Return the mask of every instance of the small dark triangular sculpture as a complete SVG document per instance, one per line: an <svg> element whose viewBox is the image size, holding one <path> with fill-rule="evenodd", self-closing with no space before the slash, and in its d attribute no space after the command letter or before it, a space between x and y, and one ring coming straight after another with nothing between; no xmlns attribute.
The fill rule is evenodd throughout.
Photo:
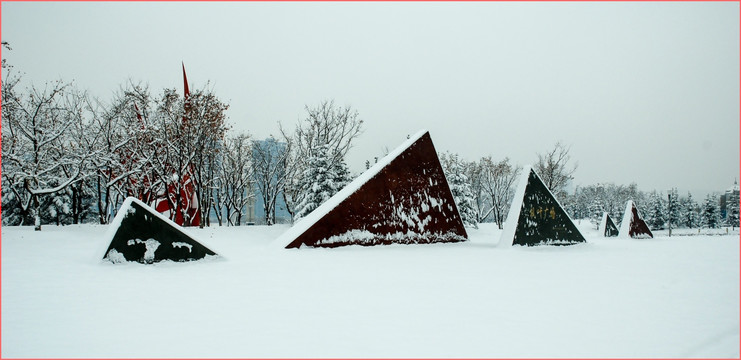
<svg viewBox="0 0 741 360"><path fill-rule="evenodd" d="M639 215L636 207L632 200L630 200L626 203L626 207L621 224L619 235L622 239L627 237L639 239L650 238L654 238L651 231L645 222Z"/></svg>
<svg viewBox="0 0 741 360"><path fill-rule="evenodd" d="M140 201L130 197L125 200L118 212L111 225L110 244L104 254L103 259L116 263L123 262L137 262L147 264L167 260L183 262L202 259L207 256L216 256L217 254L183 232L182 228Z"/></svg>
<svg viewBox="0 0 741 360"><path fill-rule="evenodd" d="M278 247L297 248L302 246L319 247L334 247L348 245L418 244L465 241L467 236L428 131L422 131L412 137L296 224L274 242Z"/></svg>
<svg viewBox="0 0 741 360"><path fill-rule="evenodd" d="M538 245L569 245L586 241L581 233L560 204L535 172L530 167L525 167L504 227L500 240L500 246L523 245L531 246Z"/></svg>
<svg viewBox="0 0 741 360"><path fill-rule="evenodd" d="M603 234L604 237L613 237L618 236L618 229L607 212L603 212L603 217L599 229L599 233Z"/></svg>

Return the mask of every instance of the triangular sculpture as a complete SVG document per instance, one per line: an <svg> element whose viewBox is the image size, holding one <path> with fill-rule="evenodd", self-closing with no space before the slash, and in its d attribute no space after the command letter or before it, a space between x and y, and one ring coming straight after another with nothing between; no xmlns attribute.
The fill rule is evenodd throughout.
<svg viewBox="0 0 741 360"><path fill-rule="evenodd" d="M503 230L500 239L500 246L525 245L529 246L540 245L568 245L587 241L560 204L533 169L526 166L523 170L522 176L519 184Z"/></svg>
<svg viewBox="0 0 741 360"><path fill-rule="evenodd" d="M607 212L604 211L601 223L600 222L599 233L606 237L613 237L618 236L618 229Z"/></svg>
<svg viewBox="0 0 741 360"><path fill-rule="evenodd" d="M275 242L279 247L296 248L303 246L318 247L335 247L349 245L412 244L465 241L467 236L428 131L421 131L390 153L307 216L301 219Z"/></svg>
<svg viewBox="0 0 741 360"><path fill-rule="evenodd" d="M652 233L646 223L639 215L636 207L632 200L628 200L621 224L619 235L622 239L627 237L639 239L646 238L653 238Z"/></svg>
<svg viewBox="0 0 741 360"><path fill-rule="evenodd" d="M202 259L207 256L216 256L217 254L183 232L183 228L137 199L130 197L125 200L111 224L111 229L109 233L110 243L104 254L103 259L114 263L125 262L137 262L147 264L167 260L183 262Z"/></svg>

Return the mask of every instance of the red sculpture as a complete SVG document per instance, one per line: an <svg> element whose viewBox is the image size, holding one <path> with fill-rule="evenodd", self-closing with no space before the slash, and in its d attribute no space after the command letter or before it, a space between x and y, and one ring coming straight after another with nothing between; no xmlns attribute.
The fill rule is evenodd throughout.
<svg viewBox="0 0 741 360"><path fill-rule="evenodd" d="M167 169L172 173L166 185L166 191L162 193L153 193L151 186L153 182L146 173L138 180L134 178L129 179L130 195L135 196L140 200L151 206L158 212L166 216L180 226L200 226L201 216L198 204L198 197L192 164L186 164L183 176L178 176L175 169ZM179 126L184 127L188 126L188 119L191 111L190 94L186 73L183 63L184 97L184 115ZM137 118L144 128L144 120L138 108L134 103ZM145 131L142 136L149 136ZM147 142L146 138L141 140Z"/></svg>
<svg viewBox="0 0 741 360"><path fill-rule="evenodd" d="M653 238L652 233L646 223L639 215L636 207L632 200L628 200L619 232L619 237L644 238Z"/></svg>
<svg viewBox="0 0 741 360"><path fill-rule="evenodd" d="M396 243L407 244L466 241L467 236L431 139L428 132L420 132L380 161L318 208L301 220L275 242L287 248L296 248L304 245L314 247L333 247L356 244L365 246Z"/></svg>

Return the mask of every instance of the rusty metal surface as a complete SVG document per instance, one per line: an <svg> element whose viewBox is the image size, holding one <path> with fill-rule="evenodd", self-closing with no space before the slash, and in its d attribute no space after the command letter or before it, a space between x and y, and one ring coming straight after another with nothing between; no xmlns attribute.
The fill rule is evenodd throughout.
<svg viewBox="0 0 741 360"><path fill-rule="evenodd" d="M629 234L631 238L653 238L652 233L647 225L643 219L639 215L635 204L633 204L632 209L632 214L631 221L629 229Z"/></svg>
<svg viewBox="0 0 741 360"><path fill-rule="evenodd" d="M355 244L364 245L425 243L465 241L467 236L446 180L429 133L425 134L417 140L373 177L285 247L294 248L303 245L318 247L332 247Z"/></svg>

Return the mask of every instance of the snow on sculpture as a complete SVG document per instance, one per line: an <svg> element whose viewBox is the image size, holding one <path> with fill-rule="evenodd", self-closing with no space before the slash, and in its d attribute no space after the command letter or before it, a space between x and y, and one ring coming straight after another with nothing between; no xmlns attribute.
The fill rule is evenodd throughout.
<svg viewBox="0 0 741 360"><path fill-rule="evenodd" d="M529 246L540 245L568 245L587 241L583 236L563 208L533 169L526 165L523 171L515 196L500 238L499 246L525 245Z"/></svg>
<svg viewBox="0 0 741 360"><path fill-rule="evenodd" d="M111 224L111 229L108 235L110 243L104 253L103 259L114 263L125 262L136 262L148 264L164 260L179 261L187 261L198 260L208 256L218 255L185 233L181 227L139 200L131 197L125 200Z"/></svg>
<svg viewBox="0 0 741 360"><path fill-rule="evenodd" d="M607 212L604 212L600 225L598 232L605 237L613 237L618 236L618 229Z"/></svg>
<svg viewBox="0 0 741 360"><path fill-rule="evenodd" d="M410 244L465 241L467 236L428 131L421 131L412 137L297 223L276 241L277 245L287 248L297 248L303 245L314 247L334 247L348 245Z"/></svg>
<svg viewBox="0 0 741 360"><path fill-rule="evenodd" d="M634 200L628 200L621 224L619 235L622 239L627 237L639 239L646 238L653 238L652 233L643 219L639 216L638 211L633 201Z"/></svg>

